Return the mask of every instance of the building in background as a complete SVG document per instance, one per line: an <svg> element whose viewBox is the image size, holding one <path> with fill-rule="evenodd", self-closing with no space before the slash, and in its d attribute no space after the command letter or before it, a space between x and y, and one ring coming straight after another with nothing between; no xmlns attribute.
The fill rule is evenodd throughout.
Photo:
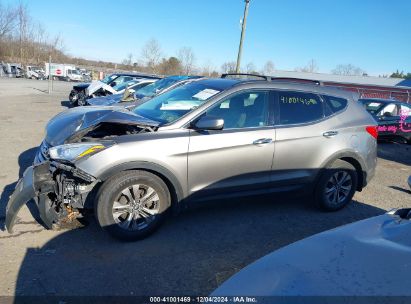
<svg viewBox="0 0 411 304"><path fill-rule="evenodd" d="M368 76L352 76L302 72L292 71L282 71L278 70L273 72L271 76L282 78L291 78L306 79L318 81L323 85L337 87L359 93L361 98L374 98L393 99L405 102L411 103L411 79L391 78Z"/></svg>

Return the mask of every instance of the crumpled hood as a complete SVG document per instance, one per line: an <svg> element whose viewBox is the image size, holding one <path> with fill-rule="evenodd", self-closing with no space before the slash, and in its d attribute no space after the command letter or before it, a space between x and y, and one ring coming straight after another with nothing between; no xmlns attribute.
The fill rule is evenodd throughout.
<svg viewBox="0 0 411 304"><path fill-rule="evenodd" d="M107 96L101 97L97 97L86 100L89 105L98 106L106 106L116 104L120 102L124 94L122 93L120 94L115 94Z"/></svg>
<svg viewBox="0 0 411 304"><path fill-rule="evenodd" d="M108 123L115 123L140 126L158 126L159 123L138 115L121 107L97 107L92 106L88 107L78 107L67 110L57 115L49 121L46 127L46 142L51 146L60 145L66 143L73 135L86 129L92 129L105 122Z"/></svg>

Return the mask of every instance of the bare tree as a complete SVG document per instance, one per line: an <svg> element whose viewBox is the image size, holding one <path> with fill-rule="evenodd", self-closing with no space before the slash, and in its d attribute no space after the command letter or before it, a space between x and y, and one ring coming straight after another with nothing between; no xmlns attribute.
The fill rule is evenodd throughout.
<svg viewBox="0 0 411 304"><path fill-rule="evenodd" d="M210 60L206 60L201 69L200 74L205 76L210 77L215 69L215 68Z"/></svg>
<svg viewBox="0 0 411 304"><path fill-rule="evenodd" d="M167 75L177 75L181 74L183 68L178 58L174 57L171 57L167 59L163 58L161 63L158 66L158 70L160 74Z"/></svg>
<svg viewBox="0 0 411 304"><path fill-rule="evenodd" d="M230 61L222 64L221 67L222 73L235 73L236 69L236 62L234 61Z"/></svg>
<svg viewBox="0 0 411 304"><path fill-rule="evenodd" d="M270 75L275 71L275 67L273 62L270 60L268 60L265 64L262 71L262 74L266 75Z"/></svg>
<svg viewBox="0 0 411 304"><path fill-rule="evenodd" d="M134 65L133 64L133 54L131 53L129 53L126 58L122 61L122 64L130 66Z"/></svg>
<svg viewBox="0 0 411 304"><path fill-rule="evenodd" d="M155 39L150 39L144 46L142 49L142 57L147 67L150 71L155 73L156 72L156 68L160 61L161 57L161 48L157 40Z"/></svg>
<svg viewBox="0 0 411 304"><path fill-rule="evenodd" d="M258 74L258 72L256 72L256 66L251 62L249 62L246 66L246 73L251 74Z"/></svg>
<svg viewBox="0 0 411 304"><path fill-rule="evenodd" d="M193 50L189 47L182 47L178 52L178 58L183 68L183 73L187 75L193 74L192 73L194 68L195 56Z"/></svg>
<svg viewBox="0 0 411 304"><path fill-rule="evenodd" d="M318 72L318 66L315 60L313 59L311 59L305 67L299 67L295 69L296 71L303 72L307 72L314 73Z"/></svg>
<svg viewBox="0 0 411 304"><path fill-rule="evenodd" d="M23 60L25 47L24 47L28 39L28 31L30 19L27 9L27 5L24 4L20 2L18 6L17 7L17 14L19 33L20 63L23 63Z"/></svg>
<svg viewBox="0 0 411 304"><path fill-rule="evenodd" d="M335 69L331 71L333 73L331 74L340 75L355 76L366 75L366 72L360 68L355 66L351 64L338 64Z"/></svg>
<svg viewBox="0 0 411 304"><path fill-rule="evenodd" d="M16 19L17 14L17 10L9 5L10 6L5 6L0 3L0 40L1 40L12 33L15 28L17 24Z"/></svg>

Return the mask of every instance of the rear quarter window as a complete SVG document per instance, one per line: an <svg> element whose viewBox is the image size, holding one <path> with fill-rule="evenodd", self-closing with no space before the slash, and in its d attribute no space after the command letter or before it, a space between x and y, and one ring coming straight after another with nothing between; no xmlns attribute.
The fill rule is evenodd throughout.
<svg viewBox="0 0 411 304"><path fill-rule="evenodd" d="M325 115L328 116L332 115L345 109L347 105L348 101L346 99L342 98L335 97L331 96L322 96L323 99L325 103Z"/></svg>

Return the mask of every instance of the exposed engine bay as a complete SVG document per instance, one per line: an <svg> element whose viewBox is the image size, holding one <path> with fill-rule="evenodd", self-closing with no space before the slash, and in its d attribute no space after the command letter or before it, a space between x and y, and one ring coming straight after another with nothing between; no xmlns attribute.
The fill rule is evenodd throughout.
<svg viewBox="0 0 411 304"><path fill-rule="evenodd" d="M97 139L107 140L112 139L119 136L136 134L148 132L153 132L157 130L157 127L145 126L140 126L132 124L111 123L107 122L104 122L90 128L86 129L79 132L73 135L67 142L68 143L94 141Z"/></svg>

